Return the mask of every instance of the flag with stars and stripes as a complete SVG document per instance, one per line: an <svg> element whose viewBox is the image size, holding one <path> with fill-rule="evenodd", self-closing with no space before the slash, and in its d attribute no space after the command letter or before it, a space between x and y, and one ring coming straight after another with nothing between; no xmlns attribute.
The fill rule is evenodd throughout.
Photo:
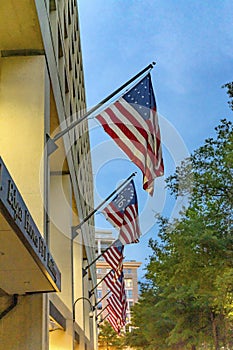
<svg viewBox="0 0 233 350"><path fill-rule="evenodd" d="M126 318L125 316L125 320L123 320L116 315L112 307L108 304L107 306L108 316L112 316L111 317L117 327L115 328L118 328L118 332L120 332L121 328L126 324ZM117 331L117 330L113 327L116 331ZM111 325L111 322L110 323Z"/></svg>
<svg viewBox="0 0 233 350"><path fill-rule="evenodd" d="M123 296L122 300L119 300L113 293L107 300L108 304L111 308L112 312L115 316L117 318L121 321L122 324L125 324L126 319L127 301L125 295Z"/></svg>
<svg viewBox="0 0 233 350"><path fill-rule="evenodd" d="M111 319L110 323L116 331L120 332L120 329L125 325L126 321L127 299L126 297L125 286L123 271L120 277L116 280L114 278L114 270L113 273L106 276L105 281L111 292L111 296L107 298L107 308L109 315Z"/></svg>
<svg viewBox="0 0 233 350"><path fill-rule="evenodd" d="M120 275L123 267L123 251L124 247L120 241L118 240L116 240L110 247L103 252L103 254L102 254L106 261L117 274Z"/></svg>
<svg viewBox="0 0 233 350"><path fill-rule="evenodd" d="M164 175L164 168L162 154L161 140L155 98L150 73L132 88L98 115L96 117L103 127L105 131L126 154L141 170L143 174L143 189L153 195L154 187L154 178Z"/></svg>
<svg viewBox="0 0 233 350"><path fill-rule="evenodd" d="M104 282L105 282L108 288L112 293L116 295L118 299L121 299L122 297L123 291L125 288L124 283L124 279L123 270L120 276L116 278L114 270L111 270L110 274L109 274L104 278Z"/></svg>
<svg viewBox="0 0 233 350"><path fill-rule="evenodd" d="M119 230L119 239L123 245L138 242L138 238L140 237L140 230L138 216L138 207L137 196L133 180L131 180L117 195L102 211L108 221L115 227Z"/></svg>
<svg viewBox="0 0 233 350"><path fill-rule="evenodd" d="M109 313L108 317L107 315L107 320L112 327L115 331L116 333L120 334L121 327L122 327L120 323L119 324L119 319L118 319L115 317L114 316L112 313Z"/></svg>

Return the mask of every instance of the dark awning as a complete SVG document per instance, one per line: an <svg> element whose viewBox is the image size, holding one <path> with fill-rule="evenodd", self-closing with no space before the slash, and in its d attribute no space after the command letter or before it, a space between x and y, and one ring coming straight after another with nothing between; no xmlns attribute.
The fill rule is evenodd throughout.
<svg viewBox="0 0 233 350"><path fill-rule="evenodd" d="M1 158L0 159L0 289L9 294L21 294L39 292L45 292L60 291L61 285L61 275L56 264L51 255L45 241L39 231L14 182Z"/></svg>

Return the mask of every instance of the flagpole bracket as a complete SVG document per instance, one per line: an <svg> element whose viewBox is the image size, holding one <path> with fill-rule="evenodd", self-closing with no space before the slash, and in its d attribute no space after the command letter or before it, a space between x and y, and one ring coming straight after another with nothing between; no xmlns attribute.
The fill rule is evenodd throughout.
<svg viewBox="0 0 233 350"><path fill-rule="evenodd" d="M82 277L85 277L87 273L87 271L84 267L82 270Z"/></svg>
<svg viewBox="0 0 233 350"><path fill-rule="evenodd" d="M47 134L46 135L46 141L47 155L49 156L54 152L56 151L58 147L52 138Z"/></svg>
<svg viewBox="0 0 233 350"><path fill-rule="evenodd" d="M75 226L73 226L71 227L72 239L73 240L78 236L79 232L77 232L77 230L79 227L79 225Z"/></svg>

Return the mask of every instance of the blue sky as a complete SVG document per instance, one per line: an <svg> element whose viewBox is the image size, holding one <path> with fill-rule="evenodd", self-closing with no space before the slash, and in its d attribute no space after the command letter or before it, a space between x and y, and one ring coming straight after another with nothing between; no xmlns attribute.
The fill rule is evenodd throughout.
<svg viewBox="0 0 233 350"><path fill-rule="evenodd" d="M191 0L128 0L79 0L78 3L86 92L87 106L92 107L151 62L156 60L156 65L151 73L154 87L160 120L165 168L165 177L172 173L181 160L203 143L204 139L214 134L214 128L223 117L232 118L231 112L227 104L228 97L225 90L220 87L225 83L233 80L233 0ZM101 201L124 179L137 169L112 142L95 121L91 121L90 130L96 204ZM143 262L143 267L150 252L147 246L149 237L156 238L157 230L154 215L157 211L169 217L178 212L181 204L174 201L164 188L164 178L156 179L156 191L152 199L141 188L142 177L139 169L135 179L140 209L140 221L143 235L139 243L127 246L125 250L126 259L135 259ZM97 229L112 228L99 213L96 217ZM139 274L140 278L144 275L141 267Z"/></svg>

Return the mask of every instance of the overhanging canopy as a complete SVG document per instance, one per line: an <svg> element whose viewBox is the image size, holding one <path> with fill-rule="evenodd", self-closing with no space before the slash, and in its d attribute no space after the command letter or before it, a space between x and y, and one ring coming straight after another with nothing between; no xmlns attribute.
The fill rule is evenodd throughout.
<svg viewBox="0 0 233 350"><path fill-rule="evenodd" d="M61 287L61 275L56 264L51 255L45 241L39 231L14 182L1 158L0 159L0 287L6 294L21 294L39 292L46 292L59 291Z"/></svg>

